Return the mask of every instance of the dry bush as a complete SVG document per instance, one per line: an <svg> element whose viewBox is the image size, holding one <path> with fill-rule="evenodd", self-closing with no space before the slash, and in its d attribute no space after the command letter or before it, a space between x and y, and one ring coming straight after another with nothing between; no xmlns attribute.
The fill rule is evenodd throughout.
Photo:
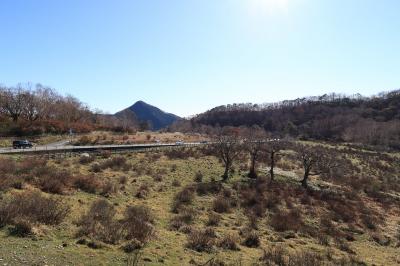
<svg viewBox="0 0 400 266"><path fill-rule="evenodd" d="M98 173L102 171L101 167L99 163L95 163L91 166L90 170L91 172Z"/></svg>
<svg viewBox="0 0 400 266"><path fill-rule="evenodd" d="M92 175L78 175L80 176L75 176L74 179L73 184L76 189L79 189L85 192L94 194L95 193L100 189L101 185L100 181L94 176Z"/></svg>
<svg viewBox="0 0 400 266"><path fill-rule="evenodd" d="M222 196L218 196L218 197L214 199L213 204L213 210L218 213L225 213L230 212L231 206L231 204L230 199L228 199Z"/></svg>
<svg viewBox="0 0 400 266"><path fill-rule="evenodd" d="M69 212L69 206L59 199L54 197L45 197L39 192L32 192L28 191L14 195L10 198L3 200L0 206L0 225L13 224L21 220L31 223L38 223L50 225L56 225L62 222Z"/></svg>
<svg viewBox="0 0 400 266"><path fill-rule="evenodd" d="M178 165L175 164L171 165L171 170L170 168L171 172L176 172L177 168L177 166Z"/></svg>
<svg viewBox="0 0 400 266"><path fill-rule="evenodd" d="M138 250L143 247L143 244L140 242L136 240L133 240L129 242L122 246L122 250L126 253L131 253ZM133 264L129 264L127 265L131 265ZM135 265L134 263L133 265Z"/></svg>
<svg viewBox="0 0 400 266"><path fill-rule="evenodd" d="M94 161L95 159L95 157L93 156L81 156L79 159L79 163L85 165L86 165Z"/></svg>
<svg viewBox="0 0 400 266"><path fill-rule="evenodd" d="M194 180L195 182L200 183L203 181L203 175L199 170L195 175Z"/></svg>
<svg viewBox="0 0 400 266"><path fill-rule="evenodd" d="M224 249L229 250L237 251L240 250L237 243L238 243L238 237L232 234L226 234L218 241L217 246Z"/></svg>
<svg viewBox="0 0 400 266"><path fill-rule="evenodd" d="M202 196L210 194L217 194L221 191L222 187L222 184L219 182L211 182L207 183L200 183L196 184L196 191L199 196Z"/></svg>
<svg viewBox="0 0 400 266"><path fill-rule="evenodd" d="M283 248L279 246L277 247L272 247L264 251L264 255L259 259L264 265L273 266L277 265L284 266L299 266L297 265L306 266L319 266L326 265L323 258L319 255L313 252L304 251L296 252L291 253L283 249Z"/></svg>
<svg viewBox="0 0 400 266"><path fill-rule="evenodd" d="M195 151L192 149L188 149L181 147L183 148L177 148L164 151L164 155L168 157L168 159L174 160L179 159L186 159L190 157L195 157L196 155Z"/></svg>
<svg viewBox="0 0 400 266"><path fill-rule="evenodd" d="M119 183L123 185L125 185L127 183L128 179L126 176L121 176L119 179Z"/></svg>
<svg viewBox="0 0 400 266"><path fill-rule="evenodd" d="M150 187L146 184L142 184L138 189L135 196L140 199L144 199L147 198L150 192Z"/></svg>
<svg viewBox="0 0 400 266"><path fill-rule="evenodd" d="M128 164L127 166L126 158L122 156L116 156L111 158L110 158L100 164L100 168L104 170L105 169L109 168L116 171L117 170L119 170L129 168Z"/></svg>
<svg viewBox="0 0 400 266"><path fill-rule="evenodd" d="M263 264L264 265L269 266L273 266L277 265L282 266L287 266L286 251L280 246L276 246L278 247L271 247L265 250L264 248L263 252L263 256L259 259Z"/></svg>
<svg viewBox="0 0 400 266"><path fill-rule="evenodd" d="M126 232L125 238L128 240L132 240L133 239L138 241L143 244L147 243L154 233L154 229L153 225L154 219L153 215L151 211L148 207L144 206L129 206L125 211L124 217L122 221L122 225Z"/></svg>
<svg viewBox="0 0 400 266"><path fill-rule="evenodd" d="M0 158L0 171L3 175L8 174L14 174L17 170L17 165L15 161L11 159L7 158Z"/></svg>
<svg viewBox="0 0 400 266"><path fill-rule="evenodd" d="M187 247L193 250L200 252L210 252L212 249L215 241L214 238L207 229L201 229L197 230L193 230L189 235L187 239Z"/></svg>
<svg viewBox="0 0 400 266"><path fill-rule="evenodd" d="M87 236L105 243L114 244L118 242L123 236L123 231L120 223L114 219L116 212L115 207L105 200L98 200L93 202L89 210L81 217L77 223L79 227L78 236Z"/></svg>
<svg viewBox="0 0 400 266"><path fill-rule="evenodd" d="M113 205L105 200L98 200L93 202L90 208L80 219L77 223L79 227L78 236L86 236L99 241L110 244L116 244L122 239L134 241L138 241L142 247L150 239L154 231L152 223L154 222L154 218L151 212L147 207L141 206L131 206L126 209L122 220L115 219L116 211Z"/></svg>
<svg viewBox="0 0 400 266"><path fill-rule="evenodd" d="M170 228L173 230L180 230L180 228L186 225L192 224L194 220L197 215L197 212L192 208L187 207L183 207L179 210L179 214L175 215L171 220L170 223Z"/></svg>
<svg viewBox="0 0 400 266"><path fill-rule="evenodd" d="M260 246L260 239L259 234L255 231L249 230L245 230L245 231L243 234L243 239L242 243L243 245L251 248L255 248Z"/></svg>
<svg viewBox="0 0 400 266"><path fill-rule="evenodd" d="M33 234L33 230L32 225L29 221L22 219L18 219L13 222L13 226L9 228L9 234L14 236L21 237L27 237Z"/></svg>
<svg viewBox="0 0 400 266"><path fill-rule="evenodd" d="M37 182L39 187L42 191L54 194L63 194L70 184L72 177L70 172L64 170L60 171L55 168L51 167L45 167L37 169L35 173L37 178L38 178Z"/></svg>
<svg viewBox="0 0 400 266"><path fill-rule="evenodd" d="M391 241L391 239L390 238L386 236L381 234L382 233L373 233L371 236L372 240L376 242L378 244L382 246L386 246L390 245Z"/></svg>
<svg viewBox="0 0 400 266"><path fill-rule="evenodd" d="M347 241L341 238L337 237L333 240L335 240L335 243L338 249L339 249L350 254L355 254L355 253L351 248L348 242L345 242Z"/></svg>
<svg viewBox="0 0 400 266"><path fill-rule="evenodd" d="M113 182L109 180L106 181L102 183L101 188L100 195L101 195L105 197L108 197L112 195L113 194L117 193L118 189L116 184Z"/></svg>
<svg viewBox="0 0 400 266"><path fill-rule="evenodd" d="M207 226L218 226L219 223L221 219L221 216L220 215L213 212L209 212L208 215L208 219L206 223Z"/></svg>
<svg viewBox="0 0 400 266"><path fill-rule="evenodd" d="M288 212L283 211L275 213L271 218L270 223L270 224L275 230L279 232L288 231L298 231L301 227L303 223L302 219L301 214L298 210L292 210Z"/></svg>
<svg viewBox="0 0 400 266"><path fill-rule="evenodd" d="M193 201L195 196L194 192L194 188L191 186L186 186L179 192L174 196L173 204L172 207L172 211L176 213L180 211L179 210L182 206L186 206L192 204Z"/></svg>

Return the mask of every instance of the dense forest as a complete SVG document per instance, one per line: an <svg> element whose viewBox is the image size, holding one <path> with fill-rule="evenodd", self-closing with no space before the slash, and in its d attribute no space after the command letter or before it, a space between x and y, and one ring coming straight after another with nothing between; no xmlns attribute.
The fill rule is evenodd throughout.
<svg viewBox="0 0 400 266"><path fill-rule="evenodd" d="M400 90L398 90L371 97L364 97L358 94L350 96L339 94L328 94L317 97L311 97L269 104L235 104L217 107L196 116L185 122L180 122L171 127L171 130L198 131L208 131L209 127L240 126L250 126L257 125L276 136L289 136L304 139L310 139L355 142L367 144L384 146L399 149L400 145Z"/></svg>

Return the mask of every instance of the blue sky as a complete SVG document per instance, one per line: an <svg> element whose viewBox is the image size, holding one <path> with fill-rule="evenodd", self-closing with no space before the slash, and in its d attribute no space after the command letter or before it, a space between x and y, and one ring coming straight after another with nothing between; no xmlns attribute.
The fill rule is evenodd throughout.
<svg viewBox="0 0 400 266"><path fill-rule="evenodd" d="M183 116L199 113L218 105L239 102L263 103L333 92L372 94L400 87L400 1L393 0L169 0L0 0L0 83L11 86L19 82L41 83L55 88L63 94L72 94L91 106L112 113L129 106L139 99L168 111Z"/></svg>

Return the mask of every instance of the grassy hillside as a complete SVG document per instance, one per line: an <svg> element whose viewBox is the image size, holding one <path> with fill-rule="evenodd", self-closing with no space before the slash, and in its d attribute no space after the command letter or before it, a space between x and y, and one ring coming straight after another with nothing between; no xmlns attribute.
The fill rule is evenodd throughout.
<svg viewBox="0 0 400 266"><path fill-rule="evenodd" d="M237 161L229 181L221 184L220 179L223 169L217 158L211 156L208 150L198 149L113 155L106 153L93 157L62 158L46 160L38 158L4 157L0 158L1 183L0 224L0 260L5 265L134 265L133 261L138 257L139 265L213 265L273 265L281 260L288 265L378 265L395 265L400 263L398 251L400 240L399 189L390 182L399 182L393 179L400 171L397 154L382 154L334 146L344 156L348 157L365 179L344 180L312 177L309 188L305 189L300 186L301 167L291 155L294 151L286 150L278 163L277 176L275 183L270 183L266 177L266 165L259 165L259 180L247 179L247 160ZM129 218L127 213L130 206L137 206L131 209L137 218ZM122 227L132 231L133 236L118 230ZM8 206L20 206L17 215ZM40 215L34 211L37 206L47 206L38 211ZM95 211L89 211L95 202L98 206ZM149 231L143 236L138 233Z"/></svg>

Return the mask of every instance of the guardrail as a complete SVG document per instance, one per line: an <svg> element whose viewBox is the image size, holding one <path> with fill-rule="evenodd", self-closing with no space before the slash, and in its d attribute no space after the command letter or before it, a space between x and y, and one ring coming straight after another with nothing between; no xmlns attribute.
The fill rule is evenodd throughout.
<svg viewBox="0 0 400 266"><path fill-rule="evenodd" d="M168 143L163 144L143 144L121 145L108 145L86 146L55 146L51 147L45 146L35 147L27 149L7 149L0 150L0 154L6 155L41 154L73 153L95 152L106 151L116 151L142 150L159 148L178 147L191 147L201 145L207 145L203 143L186 143L182 144Z"/></svg>

